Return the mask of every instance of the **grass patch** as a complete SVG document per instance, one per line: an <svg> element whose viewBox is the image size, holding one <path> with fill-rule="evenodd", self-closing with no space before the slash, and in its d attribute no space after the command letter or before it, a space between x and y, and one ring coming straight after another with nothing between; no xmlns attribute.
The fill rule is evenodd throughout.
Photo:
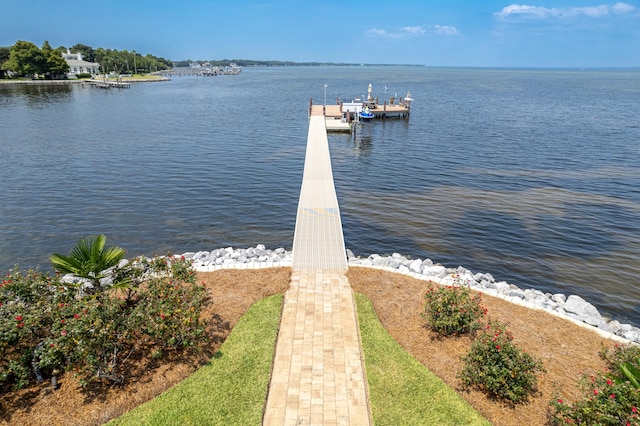
<svg viewBox="0 0 640 426"><path fill-rule="evenodd" d="M271 365L274 354L276 336L280 318L283 295L274 295L256 302L239 321L214 358L208 363L175 387L117 419L113 420L109 425L139 425L143 424L166 425L260 425L266 396Z"/></svg>
<svg viewBox="0 0 640 426"><path fill-rule="evenodd" d="M361 334L373 421L376 426L393 425L423 425L427 424L448 425L488 425L491 424L469 405L452 389L409 354L389 335L380 322L369 299L363 295L356 292L355 297Z"/></svg>

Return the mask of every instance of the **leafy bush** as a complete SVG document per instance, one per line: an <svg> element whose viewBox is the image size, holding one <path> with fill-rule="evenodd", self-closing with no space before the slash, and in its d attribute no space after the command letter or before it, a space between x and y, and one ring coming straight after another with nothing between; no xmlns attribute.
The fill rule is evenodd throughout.
<svg viewBox="0 0 640 426"><path fill-rule="evenodd" d="M480 319L485 315L487 311L481 304L481 299L479 294L472 296L468 287L462 286L449 286L445 287L433 288L425 294L425 311L424 316L430 328L443 335L450 335L467 333L475 331L481 327Z"/></svg>
<svg viewBox="0 0 640 426"><path fill-rule="evenodd" d="M509 403L524 402L537 387L537 373L544 371L541 361L537 360L514 344L512 335L502 324L491 321L473 343L469 352L463 358L464 366L459 376L465 386L473 386Z"/></svg>
<svg viewBox="0 0 640 426"><path fill-rule="evenodd" d="M17 268L6 276L0 284L0 391L8 386L19 388L52 375L56 371L73 371L86 383L103 380L112 383L122 382L130 372L133 358L150 355L157 358L169 351L177 351L191 348L206 339L205 325L200 319L201 309L205 302L205 287L195 284L195 274L189 262L183 258L159 257L151 259L140 258L121 267L113 267L106 273L100 272L94 276L107 276L112 282L108 285L104 282L91 293L84 292L75 285L64 282L59 275L52 276L36 271L21 272Z"/></svg>
<svg viewBox="0 0 640 426"><path fill-rule="evenodd" d="M550 403L551 408L549 416L551 424L606 425L640 425L640 421L638 416L640 408L640 390L637 373L640 366L640 346L624 346L616 345L612 350L601 353L609 365L609 373L584 377L579 385L584 395L581 400L570 403L559 397Z"/></svg>
<svg viewBox="0 0 640 426"><path fill-rule="evenodd" d="M190 347L195 345L203 335L204 329L199 321L199 314L204 301L205 288L201 286L185 284L180 282L166 279L153 279L148 282L143 295L131 313L133 318L137 322L136 327L140 329L147 339L159 349L170 348Z"/></svg>

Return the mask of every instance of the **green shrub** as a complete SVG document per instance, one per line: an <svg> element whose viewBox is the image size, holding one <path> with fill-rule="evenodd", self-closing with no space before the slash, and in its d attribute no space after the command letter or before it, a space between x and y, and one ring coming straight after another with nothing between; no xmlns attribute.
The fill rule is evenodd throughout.
<svg viewBox="0 0 640 426"><path fill-rule="evenodd" d="M537 387L537 373L544 371L541 361L537 360L514 344L512 335L502 324L491 321L473 343L470 350L463 358L464 366L459 375L464 385L475 387L487 393L491 396L501 399L509 403L524 402Z"/></svg>
<svg viewBox="0 0 640 426"><path fill-rule="evenodd" d="M448 286L429 289L425 296L425 311L424 316L430 328L435 331L443 335L463 334L475 331L481 327L481 318L485 315L487 311L481 304L481 299L479 294L472 296L468 287L462 286Z"/></svg>
<svg viewBox="0 0 640 426"><path fill-rule="evenodd" d="M108 274L113 278L113 284L96 287L93 293L82 292L76 285L63 283L58 275L52 277L37 271L20 272L17 268L0 282L0 392L7 387L19 388L52 375L54 370L75 372L85 385L91 381L122 382L132 370L133 359L150 355L157 358L168 352L188 349L205 340L205 325L200 319L201 309L205 302L205 287L195 284L195 274L189 262L183 258L161 257L152 259L139 258L120 268L111 269Z"/></svg>
<svg viewBox="0 0 640 426"><path fill-rule="evenodd" d="M571 403L566 401L559 397L551 401L549 417L552 424L603 425L640 425L639 413L640 409L640 389L637 384L638 377L636 373L640 364L640 347L636 346L616 345L612 351L604 351L602 355L609 365L609 372L582 378L580 385L583 395L582 399Z"/></svg>
<svg viewBox="0 0 640 426"><path fill-rule="evenodd" d="M0 387L8 384L15 388L22 388L34 377L31 365L32 355L39 341L47 337L52 324L51 311L51 304L47 301L55 295L55 284L59 282L58 277L51 277L34 270L20 271L17 267L0 281Z"/></svg>
<svg viewBox="0 0 640 426"><path fill-rule="evenodd" d="M136 323L135 325L157 349L174 349L194 346L202 337L204 333L204 326L199 320L199 313L204 303L205 287L166 279L153 279L147 284L147 288L141 296L140 300L130 314Z"/></svg>

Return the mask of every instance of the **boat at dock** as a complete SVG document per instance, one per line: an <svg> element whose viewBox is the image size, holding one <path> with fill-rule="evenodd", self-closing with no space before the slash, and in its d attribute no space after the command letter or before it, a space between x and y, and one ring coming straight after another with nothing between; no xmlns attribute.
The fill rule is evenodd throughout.
<svg viewBox="0 0 640 426"><path fill-rule="evenodd" d="M374 114L371 111L368 106L366 106L359 112L359 116L360 120L367 121L368 121L374 118Z"/></svg>

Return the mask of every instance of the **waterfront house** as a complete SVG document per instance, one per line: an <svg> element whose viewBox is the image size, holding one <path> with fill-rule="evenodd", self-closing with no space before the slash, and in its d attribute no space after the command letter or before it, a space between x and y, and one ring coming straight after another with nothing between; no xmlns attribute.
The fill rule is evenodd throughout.
<svg viewBox="0 0 640 426"><path fill-rule="evenodd" d="M88 62L82 59L82 52L72 53L67 48L67 52L61 54L69 66L69 71L67 75L68 78L76 78L80 74L88 74L95 75L99 73L100 64L93 62Z"/></svg>

